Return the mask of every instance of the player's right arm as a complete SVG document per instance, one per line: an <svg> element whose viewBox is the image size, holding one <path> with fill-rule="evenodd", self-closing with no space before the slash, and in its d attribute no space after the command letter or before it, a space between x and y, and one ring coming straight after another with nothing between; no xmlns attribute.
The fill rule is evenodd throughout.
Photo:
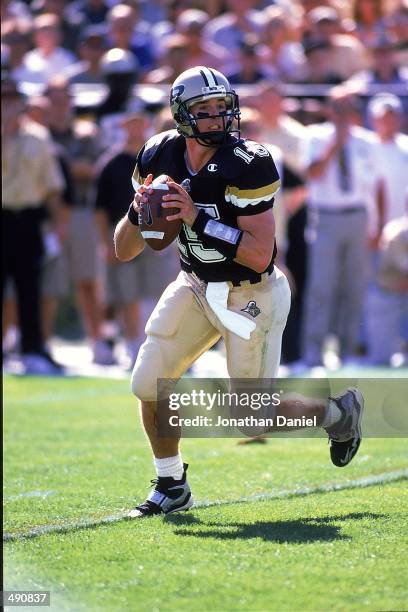
<svg viewBox="0 0 408 612"><path fill-rule="evenodd" d="M127 213L118 223L115 229L114 236L114 241L116 257L121 261L126 262L131 260L141 253L144 249L145 243L140 231L139 227L131 222ZM140 205L147 202L146 192L153 179L152 174L149 174L142 185L140 185L135 194L132 204L133 209L136 215L140 212Z"/></svg>

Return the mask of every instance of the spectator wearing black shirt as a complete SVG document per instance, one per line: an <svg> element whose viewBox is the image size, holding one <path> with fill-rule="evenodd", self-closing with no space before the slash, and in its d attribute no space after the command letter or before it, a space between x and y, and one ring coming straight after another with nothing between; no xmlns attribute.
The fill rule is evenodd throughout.
<svg viewBox="0 0 408 612"><path fill-rule="evenodd" d="M113 232L118 221L122 218L134 196L131 178L136 162L138 152L145 140L148 123L146 115L141 111L124 114L121 125L127 133L124 145L114 147L99 160L95 199L96 215L101 240L104 246L107 269L106 306L114 310L121 320L129 361L128 365L133 366L139 347L144 338L141 338L142 321L147 318L142 311L144 305L140 302L148 302L147 309L152 307L169 280L169 258L155 253L147 248L141 256L127 263L119 262L115 255L113 241ZM156 258L162 259L159 266Z"/></svg>
<svg viewBox="0 0 408 612"><path fill-rule="evenodd" d="M228 75L228 78L231 83L235 85L242 85L258 83L266 78L266 74L261 65L261 59L258 53L258 46L256 37L250 35L246 35L239 45L240 51L238 59L239 67L238 71Z"/></svg>
<svg viewBox="0 0 408 612"><path fill-rule="evenodd" d="M103 365L110 365L114 359L102 339L102 305L100 295L100 286L97 232L93 212L88 206L91 188L94 177L94 164L100 152L96 126L90 121L74 121L72 100L66 79L58 78L49 83L46 91L51 104L48 119L48 123L52 137L65 151L75 183L75 196L72 202L70 220L67 237L64 247L64 255L70 279L73 283L83 326L93 348L94 362Z"/></svg>

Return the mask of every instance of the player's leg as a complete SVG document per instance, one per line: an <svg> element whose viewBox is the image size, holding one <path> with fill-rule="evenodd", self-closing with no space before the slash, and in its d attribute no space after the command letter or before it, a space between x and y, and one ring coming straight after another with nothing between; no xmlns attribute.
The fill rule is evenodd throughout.
<svg viewBox="0 0 408 612"><path fill-rule="evenodd" d="M288 282L285 276L276 266L274 272L265 281L253 285L246 283L239 287L235 287L230 290L228 301L228 308L256 322L256 328L251 334L250 340L244 340L232 332L226 331L225 338L228 371L231 378L275 378L277 373L280 360L282 337L290 307L290 290Z"/></svg>
<svg viewBox="0 0 408 612"><path fill-rule="evenodd" d="M231 309L243 312L248 316L252 316L245 312L246 304L251 301L256 303L259 311L256 315L257 328L252 332L250 340L246 341L231 332L227 333L225 338L226 344L228 372L232 379L248 378L259 379L260 387L264 378L267 387L276 376L280 357L281 339L290 304L290 294L286 278L277 268L267 281L250 286L235 288L230 293ZM325 428L330 438L330 451L333 464L340 466L346 465L356 455L361 439L361 421L364 402L360 392L349 388L343 395L332 398L308 398L300 395L283 397L273 416L284 416L291 419L300 418L315 418L317 425Z"/></svg>
<svg viewBox="0 0 408 612"><path fill-rule="evenodd" d="M190 287L184 284L182 272L176 281L166 289L153 312L146 326L147 337L139 352L132 375L132 390L141 401L141 419L153 453L157 476L156 486L144 504L139 505L129 514L129 518L137 518L154 514L173 512L190 508L193 502L186 478L187 465L182 462L179 448L180 432L179 428L173 428L171 436L161 435L158 425L158 411L168 411L168 403L165 397L157 402L157 379L169 379L169 389L173 380L179 378L199 356L214 344L220 338L220 333L211 325L197 301Z"/></svg>

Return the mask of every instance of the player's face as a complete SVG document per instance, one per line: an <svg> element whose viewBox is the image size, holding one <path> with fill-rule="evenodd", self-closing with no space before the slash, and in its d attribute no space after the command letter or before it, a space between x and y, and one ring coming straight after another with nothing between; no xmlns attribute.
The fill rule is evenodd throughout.
<svg viewBox="0 0 408 612"><path fill-rule="evenodd" d="M227 109L225 100L222 98L217 99L211 99L199 102L191 106L190 111L199 121L197 121L198 130L203 133L205 132L220 131L224 129L224 119L222 115L225 115Z"/></svg>

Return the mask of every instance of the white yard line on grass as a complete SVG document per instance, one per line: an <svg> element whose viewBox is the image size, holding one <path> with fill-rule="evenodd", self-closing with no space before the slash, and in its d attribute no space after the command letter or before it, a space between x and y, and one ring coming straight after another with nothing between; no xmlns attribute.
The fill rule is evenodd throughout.
<svg viewBox="0 0 408 612"><path fill-rule="evenodd" d="M45 498L56 494L56 492L54 491L45 491L37 490L35 491L23 492L23 493L12 495L7 495L3 497L4 501L14 501L23 498L36 497Z"/></svg>
<svg viewBox="0 0 408 612"><path fill-rule="evenodd" d="M353 489L363 488L377 485L381 485L408 479L408 469L395 471L386 472L375 475L366 476L358 479L337 483L329 483L314 487L307 487L290 490L285 490L243 497L233 500L224 500L202 501L195 504L194 508L199 509L225 505L225 506L243 503L250 503L261 501L305 496L315 494L320 494ZM54 524L35 527L27 531L18 533L9 533L5 532L3 535L3 541L13 541L34 538L48 534L62 534L79 530L97 527L118 522L125 519L128 511L97 519L83 519L76 522L72 522L63 524Z"/></svg>

